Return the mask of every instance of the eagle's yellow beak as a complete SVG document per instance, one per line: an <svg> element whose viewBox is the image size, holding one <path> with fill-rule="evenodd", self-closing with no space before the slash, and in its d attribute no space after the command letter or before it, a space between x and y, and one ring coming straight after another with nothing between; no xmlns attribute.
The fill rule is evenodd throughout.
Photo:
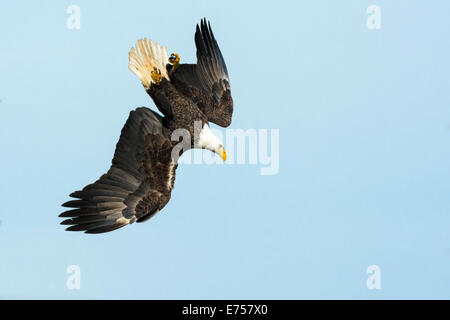
<svg viewBox="0 0 450 320"><path fill-rule="evenodd" d="M221 147L218 152L218 154L222 157L223 161L226 161L227 157L227 155L225 149L222 147Z"/></svg>

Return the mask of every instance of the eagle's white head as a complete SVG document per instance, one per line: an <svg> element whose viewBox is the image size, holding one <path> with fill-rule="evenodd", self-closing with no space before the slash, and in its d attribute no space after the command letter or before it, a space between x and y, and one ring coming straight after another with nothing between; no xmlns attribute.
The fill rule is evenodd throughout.
<svg viewBox="0 0 450 320"><path fill-rule="evenodd" d="M226 152L223 146L223 144L220 140L211 130L208 124L206 123L205 123L200 131L198 140L195 144L195 148L201 148L209 150L218 154L225 162L226 158Z"/></svg>

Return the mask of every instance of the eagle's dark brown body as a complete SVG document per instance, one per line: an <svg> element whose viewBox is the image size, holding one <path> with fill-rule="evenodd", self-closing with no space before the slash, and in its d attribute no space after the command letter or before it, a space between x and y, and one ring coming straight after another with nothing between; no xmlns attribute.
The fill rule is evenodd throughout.
<svg viewBox="0 0 450 320"><path fill-rule="evenodd" d="M201 121L202 125L208 122L208 118L206 116L199 108L196 104L190 97L186 96L173 85L173 83L163 78L159 85L152 84L151 88L147 92L152 98L161 113L163 113L164 117L162 121L164 126L169 130L169 136L175 129L184 128L188 130L193 140L195 135L194 128L194 121ZM192 139L192 147L194 146L194 142Z"/></svg>
<svg viewBox="0 0 450 320"><path fill-rule="evenodd" d="M150 109L143 107L132 111L122 131L114 156L110 170L94 183L87 186L80 191L73 192L70 196L77 199L62 204L70 209L59 216L68 218L61 223L70 226L66 230L93 233L108 232L132 223L146 221L163 208L170 200L175 178L178 154L174 158L173 151L178 141L172 141L171 136L175 129L187 129L191 137L190 147L198 147L198 132L194 132L194 122L201 122L201 128L211 122L224 127L230 126L233 108L227 69L218 45L206 20L202 20L196 31L195 38L197 49L197 65L181 64L174 71L169 64L170 79L163 78L158 84L152 83L147 91L163 116L159 115Z"/></svg>
<svg viewBox="0 0 450 320"><path fill-rule="evenodd" d="M183 80L183 78L179 79L179 75L183 69L183 65L181 65L179 70L175 70L171 80L173 84L185 97L189 97L194 104L199 108L209 121L213 122L222 127L227 127L231 124L233 109L233 103L229 87L222 91L220 96L215 97L207 94L200 89L194 86L186 84Z"/></svg>

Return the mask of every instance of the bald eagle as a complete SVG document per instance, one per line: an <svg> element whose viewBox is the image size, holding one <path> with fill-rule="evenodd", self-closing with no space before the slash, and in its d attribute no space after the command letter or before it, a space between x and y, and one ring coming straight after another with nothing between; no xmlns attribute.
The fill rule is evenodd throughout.
<svg viewBox="0 0 450 320"><path fill-rule="evenodd" d="M185 149L178 152L173 152L179 141L172 141L172 133L178 129L188 130L190 137L188 148L198 148L207 149L218 154L225 162L226 153L222 142L210 131L209 122L225 127L230 126L233 109L233 103L230 90L230 82L224 59L214 36L209 22L203 18L197 28L194 36L197 52L197 64L180 64L180 56L175 52L169 56L166 47L145 38L137 41L136 45L129 53L129 68L140 80L162 115L145 107L138 108L131 112L122 130L109 171L100 177L97 181L69 195L74 199L61 205L69 209L58 216L66 218L61 224L70 226L65 230L72 231L83 231L87 233L99 233L108 232L135 222L143 222L151 218L167 204L171 197L177 166L177 158Z"/></svg>

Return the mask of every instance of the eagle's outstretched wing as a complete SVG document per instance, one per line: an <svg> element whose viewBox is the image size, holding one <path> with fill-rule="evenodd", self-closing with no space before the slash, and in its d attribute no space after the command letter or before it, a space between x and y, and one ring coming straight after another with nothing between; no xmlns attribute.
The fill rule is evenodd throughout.
<svg viewBox="0 0 450 320"><path fill-rule="evenodd" d="M150 218L165 206L170 199L175 177L175 172L177 165L172 159L171 153L172 145L161 122L161 117L149 109L145 108L139 108L131 113L122 131L121 136L117 145L111 168L94 183L87 186L82 190L74 192L70 196L78 199L64 203L63 207L73 208L61 214L60 217L68 217L61 224L70 225L66 230L73 231L84 231L88 233L100 233L114 230L136 221L141 222Z"/></svg>
<svg viewBox="0 0 450 320"><path fill-rule="evenodd" d="M175 87L194 100L209 120L221 126L226 127L230 125L233 111L233 103L230 90L230 82L226 65L221 52L212 31L210 24L204 18L199 25L196 26L195 41L197 52L197 64L180 64L179 66L170 77Z"/></svg>

